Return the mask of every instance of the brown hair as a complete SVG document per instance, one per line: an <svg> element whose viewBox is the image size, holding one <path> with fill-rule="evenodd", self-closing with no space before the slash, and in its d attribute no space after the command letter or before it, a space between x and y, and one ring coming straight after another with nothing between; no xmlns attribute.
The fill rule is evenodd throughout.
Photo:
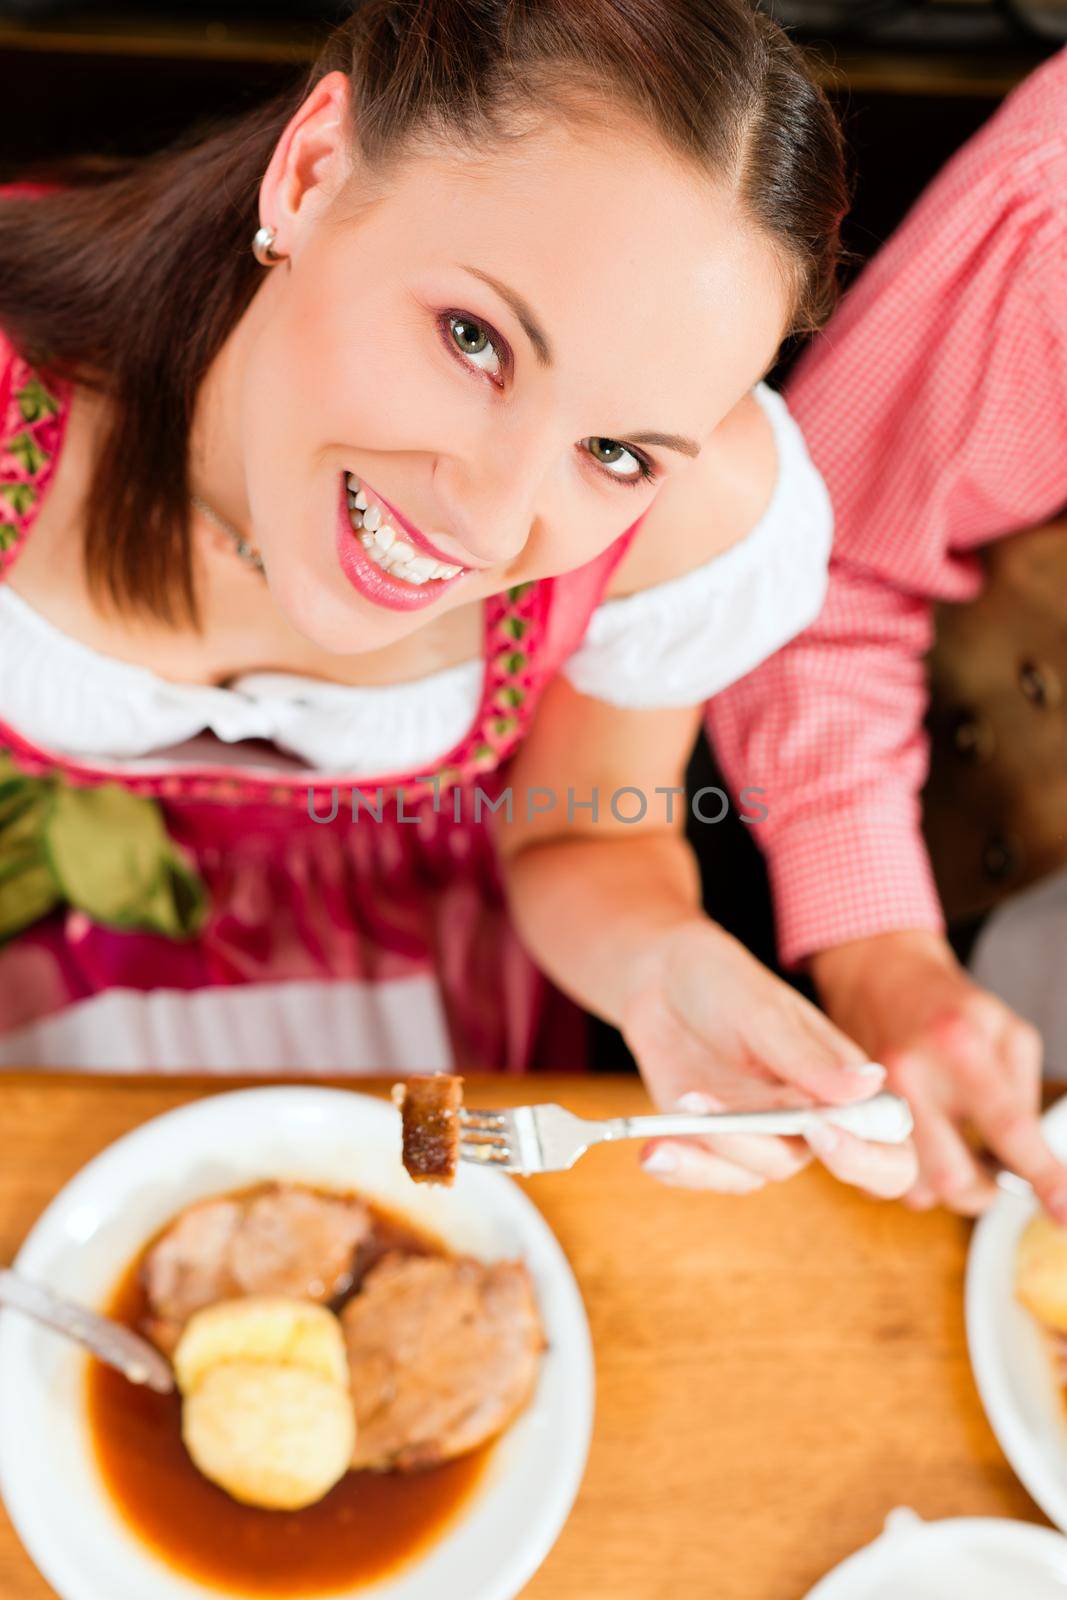
<svg viewBox="0 0 1067 1600"><path fill-rule="evenodd" d="M85 563L95 596L175 625L198 620L189 535L188 440L196 398L207 370L252 297L263 273L251 254L259 185L281 132L313 83L335 69L351 77L353 138L363 160L380 167L435 138L490 144L549 112L574 115L580 106L615 104L640 120L674 152L703 171L733 179L752 218L779 246L796 280L797 329L821 326L834 300L840 224L847 206L841 138L834 115L794 45L746 0L366 0L329 40L304 84L252 114L151 157L82 171L72 185L38 198L7 198L0 206L0 325L23 356L47 374L74 381L107 396L110 414L86 503Z"/></svg>

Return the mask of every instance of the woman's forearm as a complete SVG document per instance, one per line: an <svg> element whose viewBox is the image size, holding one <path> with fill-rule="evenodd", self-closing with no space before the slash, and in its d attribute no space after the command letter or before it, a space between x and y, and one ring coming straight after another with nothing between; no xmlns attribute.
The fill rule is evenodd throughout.
<svg viewBox="0 0 1067 1600"><path fill-rule="evenodd" d="M519 933L532 956L556 985L588 1010L618 1026L627 1000L659 936L684 923L703 920L699 873L694 855L681 835L666 829L633 838L557 837L528 844L503 863L509 901Z"/></svg>

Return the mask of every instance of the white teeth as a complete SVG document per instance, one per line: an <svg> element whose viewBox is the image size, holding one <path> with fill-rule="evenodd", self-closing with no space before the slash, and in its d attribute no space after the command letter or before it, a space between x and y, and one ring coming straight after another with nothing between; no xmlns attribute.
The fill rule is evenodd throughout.
<svg viewBox="0 0 1067 1600"><path fill-rule="evenodd" d="M412 545L399 538L391 525L384 521L380 506L368 504L367 496L353 474L345 476L349 487L348 500L350 521L363 547L377 566L390 575L416 586L432 581L455 577L464 570L460 565L441 562L432 557L420 554Z"/></svg>

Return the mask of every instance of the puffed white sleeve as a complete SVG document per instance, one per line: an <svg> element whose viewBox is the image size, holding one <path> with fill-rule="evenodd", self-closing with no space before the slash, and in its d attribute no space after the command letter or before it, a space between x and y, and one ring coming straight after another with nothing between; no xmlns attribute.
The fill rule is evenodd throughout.
<svg viewBox="0 0 1067 1600"><path fill-rule="evenodd" d="M802 433L780 395L761 383L754 392L773 428L778 458L776 483L764 515L745 538L705 564L679 577L628 596L604 601L595 609L582 641L563 665L561 672L580 693L623 708L652 709L700 704L740 678L806 628L819 615L826 592L834 525L828 492L808 453Z"/></svg>

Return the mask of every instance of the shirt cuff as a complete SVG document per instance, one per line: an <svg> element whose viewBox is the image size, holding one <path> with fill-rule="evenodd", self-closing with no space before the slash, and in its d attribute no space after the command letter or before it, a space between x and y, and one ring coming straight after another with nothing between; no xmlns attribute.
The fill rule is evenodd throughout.
<svg viewBox="0 0 1067 1600"><path fill-rule="evenodd" d="M930 864L917 824L897 811L881 817L878 813L844 814L810 824L797 824L767 848L768 868L774 899L780 960L783 968L796 970L810 955L852 940L905 929L944 932L945 923ZM753 826L759 843L759 824Z"/></svg>

